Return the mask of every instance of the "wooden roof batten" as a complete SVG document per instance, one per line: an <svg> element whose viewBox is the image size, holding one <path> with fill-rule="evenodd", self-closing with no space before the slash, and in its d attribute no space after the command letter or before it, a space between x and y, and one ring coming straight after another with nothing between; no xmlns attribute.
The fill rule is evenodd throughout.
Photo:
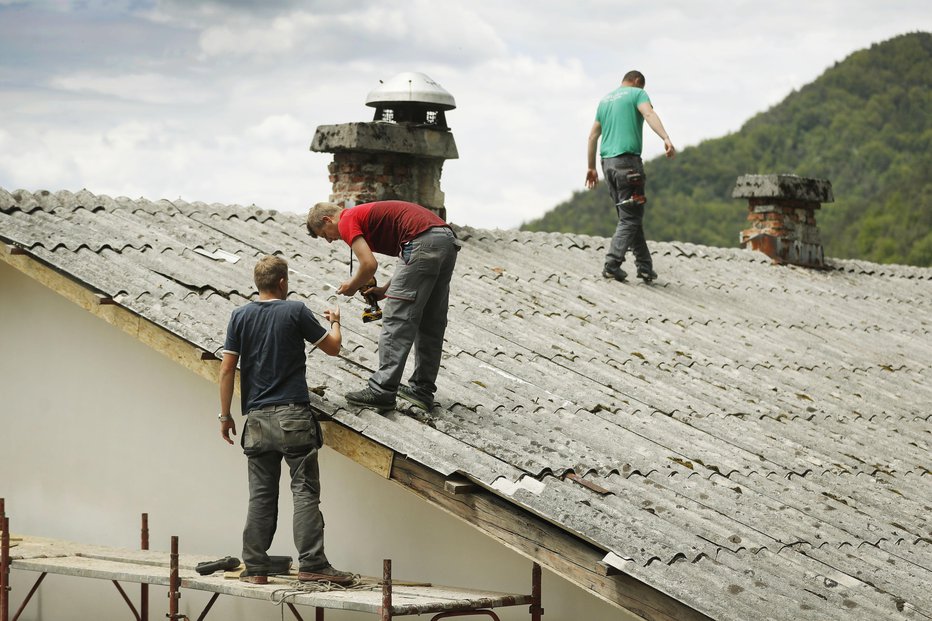
<svg viewBox="0 0 932 621"><path fill-rule="evenodd" d="M475 482L467 494L456 491L462 484L448 484L451 478L403 456L330 417L324 410L313 407L322 419L325 445L369 470L415 493L419 498L473 527L499 543L561 576L607 603L636 614L648 621L708 621L709 617L654 588L603 563L607 551L587 542L523 508L509 502L483 483ZM90 313L116 327L200 377L214 383L218 381L220 363L216 356L115 302L91 287L55 270L27 251L15 245L0 244L0 260Z"/></svg>

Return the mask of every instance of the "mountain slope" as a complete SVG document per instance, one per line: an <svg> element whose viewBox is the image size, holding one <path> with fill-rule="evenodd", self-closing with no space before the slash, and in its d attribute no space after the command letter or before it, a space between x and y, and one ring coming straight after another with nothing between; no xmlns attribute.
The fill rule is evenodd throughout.
<svg viewBox="0 0 932 621"><path fill-rule="evenodd" d="M679 240L718 246L735 246L746 217L744 202L729 197L737 177L743 174L789 173L831 180L836 200L816 214L827 256L932 266L932 122L932 33L910 33L854 53L769 110L752 117L738 132L682 150L673 161L660 157L646 163L649 203L645 226L648 239L668 241ZM543 216L522 226L523 230L575 232L610 236L615 229L614 208L602 184L593 192L581 191Z"/></svg>

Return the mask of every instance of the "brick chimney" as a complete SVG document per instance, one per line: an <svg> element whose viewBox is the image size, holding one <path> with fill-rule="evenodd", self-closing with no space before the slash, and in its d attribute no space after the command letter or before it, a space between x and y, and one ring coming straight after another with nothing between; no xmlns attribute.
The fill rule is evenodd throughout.
<svg viewBox="0 0 932 621"><path fill-rule="evenodd" d="M310 148L313 152L333 152L334 158L328 168L333 186L329 200L340 204L351 201L357 204L381 200L404 200L417 203L434 211L446 221L446 210L440 181L444 160L459 158L452 134L446 124L445 111L455 108L455 102L450 94L424 74L410 72L400 74L383 83L368 95L366 105L376 108L374 121L318 126Z"/></svg>
<svg viewBox="0 0 932 621"><path fill-rule="evenodd" d="M778 175L745 175L738 178L732 194L732 198L748 198L748 227L740 233L740 243L742 247L763 252L777 262L819 268L824 267L824 254L814 212L821 207L821 203L834 201L830 180L816 179L783 174Z"/></svg>

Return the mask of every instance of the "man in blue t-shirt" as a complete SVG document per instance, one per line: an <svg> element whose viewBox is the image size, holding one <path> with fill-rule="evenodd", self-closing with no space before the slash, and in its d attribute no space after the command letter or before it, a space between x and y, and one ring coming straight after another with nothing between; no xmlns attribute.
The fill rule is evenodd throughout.
<svg viewBox="0 0 932 621"><path fill-rule="evenodd" d="M588 138L588 167L585 185L591 189L598 184L598 176L595 164L596 147L601 137L602 167L617 214L618 222L603 267L602 277L623 281L628 274L620 268L628 248L633 251L638 277L648 282L657 278L652 266L652 260L643 231L643 219L646 202L644 191L645 177L641 158L643 126L645 119L651 128L664 142L666 158L673 158L676 151L644 90L645 78L639 71L630 71L624 76L621 86L604 97L599 103L595 120Z"/></svg>
<svg viewBox="0 0 932 621"><path fill-rule="evenodd" d="M268 552L276 529L279 482L282 458L289 466L294 509L294 541L299 553L299 580L350 584L354 575L333 568L324 553L323 518L319 508L320 489L318 455L322 440L320 428L310 408L306 376L305 340L332 357L339 354L342 342L339 310L335 308L324 312L332 331L325 330L306 306L298 301L288 301L288 264L283 258L265 255L255 266L254 277L260 298L234 310L228 326L220 371L221 435L226 442L233 444L230 434L236 435L236 426L231 414L235 375L238 361L240 367L241 408L246 420L241 437L241 445L248 459L249 503L243 537L243 558L246 568L240 580L256 584L266 584L273 569Z"/></svg>

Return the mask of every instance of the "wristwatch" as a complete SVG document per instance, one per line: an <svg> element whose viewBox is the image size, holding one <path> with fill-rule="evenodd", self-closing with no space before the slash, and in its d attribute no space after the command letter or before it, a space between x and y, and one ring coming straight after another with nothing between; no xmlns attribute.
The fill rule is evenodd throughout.
<svg viewBox="0 0 932 621"><path fill-rule="evenodd" d="M219 421L223 422L227 422L232 421L232 416L226 415L226 416L221 413L218 416Z"/></svg>

